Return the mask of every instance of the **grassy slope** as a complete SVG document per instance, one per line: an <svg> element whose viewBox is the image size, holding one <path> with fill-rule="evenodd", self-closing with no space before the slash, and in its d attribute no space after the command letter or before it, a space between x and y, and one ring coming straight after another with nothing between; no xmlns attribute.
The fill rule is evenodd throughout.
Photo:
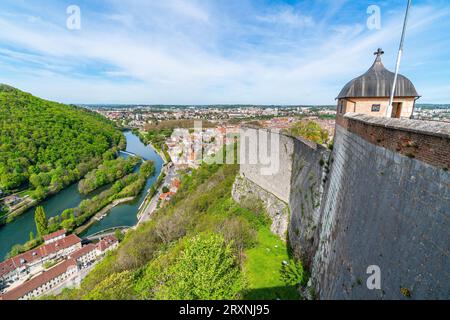
<svg viewBox="0 0 450 320"><path fill-rule="evenodd" d="M249 284L249 292L245 295L244 299L269 300L279 299L283 300L298 299L299 297L296 288L292 287L287 287L282 281L280 277L280 268L283 261L289 261L286 244L280 238L273 234L267 226L259 228L258 235L258 241L255 247L245 251L247 258L245 262L244 268Z"/></svg>
<svg viewBox="0 0 450 320"><path fill-rule="evenodd" d="M282 261L287 259L287 252L286 245L278 238L270 232L267 220L262 212L254 212L259 210L257 204L254 208L244 209L231 199L231 188L238 168L235 164L225 166L206 166L183 178L182 187L170 205L158 210L151 221L141 226L135 231L129 233L117 251L99 264L82 283L81 290L66 290L58 299L81 299L86 297L101 284L102 280L113 274L117 274L124 271L133 271L138 279L140 275L139 270L145 267L161 253L170 252L171 248L191 237L205 231L222 234L235 242L242 242L242 254L236 253L236 258L242 262L243 270L248 282L248 290L243 294L243 298L250 299L298 299L298 295L290 288L286 288L280 279L279 272ZM241 241L246 237L252 241Z"/></svg>

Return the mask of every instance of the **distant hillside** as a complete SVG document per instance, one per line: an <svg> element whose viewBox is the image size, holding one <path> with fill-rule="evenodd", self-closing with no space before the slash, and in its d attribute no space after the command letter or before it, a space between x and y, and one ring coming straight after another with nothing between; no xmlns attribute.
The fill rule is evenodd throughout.
<svg viewBox="0 0 450 320"><path fill-rule="evenodd" d="M123 135L110 121L92 112L79 108L41 99L4 84L0 84L0 188L3 192L30 187L36 191L37 198L44 196L49 190L56 191L77 180L90 170L94 163L102 158L103 154L112 148L124 147L125 141Z"/></svg>
<svg viewBox="0 0 450 320"><path fill-rule="evenodd" d="M15 88L5 84L0 84L0 92L12 92L16 90Z"/></svg>

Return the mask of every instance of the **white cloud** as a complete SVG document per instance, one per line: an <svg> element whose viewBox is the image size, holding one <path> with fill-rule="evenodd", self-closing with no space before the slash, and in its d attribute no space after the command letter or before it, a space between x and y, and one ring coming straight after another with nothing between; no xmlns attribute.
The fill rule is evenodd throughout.
<svg viewBox="0 0 450 320"><path fill-rule="evenodd" d="M137 1L117 2L117 9L101 18L121 23L114 28L122 32L112 32L112 26L101 21L77 32L71 32L56 23L37 20L25 23L7 16L0 17L0 41L22 48L23 52L19 50L0 51L17 62L17 70L20 62L38 64L39 68L34 67L24 72L23 66L15 72L10 68L0 67L4 71L1 80L47 98L66 102L137 103L247 103L270 104L302 104L331 103L345 82L367 69L372 61L371 52L381 46L386 49L386 61L394 61L396 48L402 21L396 17L383 22L383 29L373 32L365 31L363 23L333 25L324 29L314 27L314 20L287 7L258 18L268 23L283 24L287 28L312 27L313 39L302 39L286 37L280 42L280 34L267 29L246 30L244 25L238 23L233 27L247 31L242 36L266 36L264 45L256 47L251 45L236 46L234 52L222 47L223 34L221 16L210 12L193 2L171 0L146 4L149 11L144 10ZM413 38L415 33L421 31L442 15L442 11L419 7L414 10L413 21L408 37ZM105 67L94 74L85 73L84 68L92 68L92 64ZM226 34L228 42L233 43L233 29ZM183 21L175 19L173 13ZM148 21L141 22L148 15ZM199 24L188 28L192 23Z"/></svg>
<svg viewBox="0 0 450 320"><path fill-rule="evenodd" d="M267 22L273 24L285 24L295 28L304 27L312 27L315 23L313 18L309 16L296 12L293 7L289 6L277 10L276 12L257 17L260 21Z"/></svg>

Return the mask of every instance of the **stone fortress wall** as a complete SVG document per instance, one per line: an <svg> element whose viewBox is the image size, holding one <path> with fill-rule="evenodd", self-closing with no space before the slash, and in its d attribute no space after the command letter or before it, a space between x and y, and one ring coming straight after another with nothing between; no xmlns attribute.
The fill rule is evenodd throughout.
<svg viewBox="0 0 450 320"><path fill-rule="evenodd" d="M242 176L255 183L281 200L287 203L289 200L291 187L290 180L292 173L292 159L294 152L294 139L278 132L254 127L248 127L241 132L240 141L240 172ZM274 160L279 163L274 170L269 170L270 166L267 162ZM271 159L261 159L270 152ZM279 142L276 147L270 148L273 142Z"/></svg>
<svg viewBox="0 0 450 320"><path fill-rule="evenodd" d="M402 299L407 292L414 299L450 299L450 180L450 125L442 123L369 117L365 115L350 113L337 118L336 133L333 151L303 140L283 135L279 152L283 170L279 175L265 176L258 174L257 166L241 165L241 175L238 179L248 180L273 195L277 193L288 208L287 238L295 254L303 259L312 273L312 285L319 299ZM368 266L379 266L381 274L381 289L369 290L366 285ZM241 195L254 193L254 186L238 190Z"/></svg>
<svg viewBox="0 0 450 320"><path fill-rule="evenodd" d="M320 204L324 188L324 183L330 151L326 148L304 139L294 137L274 131L249 127L242 130L240 142L240 175L237 179L233 189L233 197L237 202L261 200L273 222L272 230L282 238L294 244L294 253L304 261L309 264L312 260L313 253L317 245L316 236L320 213ZM272 161L279 162L279 169L271 174L262 174L263 169L269 167L268 165L248 161L248 154L260 154L260 147L265 144L270 145L273 140L279 141L279 146L272 150ZM246 137L252 137L252 144L245 141Z"/></svg>

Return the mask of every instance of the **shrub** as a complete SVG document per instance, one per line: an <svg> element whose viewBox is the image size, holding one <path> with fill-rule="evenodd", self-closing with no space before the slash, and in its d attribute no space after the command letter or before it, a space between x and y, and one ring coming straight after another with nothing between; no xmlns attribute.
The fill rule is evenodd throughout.
<svg viewBox="0 0 450 320"><path fill-rule="evenodd" d="M299 121L292 126L289 130L291 134L295 136L299 136L312 141L318 144L326 144L329 139L329 134L327 130L321 128L319 124L313 121Z"/></svg>
<svg viewBox="0 0 450 320"><path fill-rule="evenodd" d="M287 285L297 286L298 285L305 285L307 281L307 276L302 264L301 261L296 261L292 259L288 261L283 261L280 272L282 281Z"/></svg>
<svg viewBox="0 0 450 320"><path fill-rule="evenodd" d="M115 273L109 276L101 282L91 291L82 298L85 300L132 300L135 296L134 287L134 283L135 277L134 273L130 271L123 271L125 272Z"/></svg>
<svg viewBox="0 0 450 320"><path fill-rule="evenodd" d="M154 283L158 283L154 290L154 295L155 299L174 300L184 299L191 300L218 299L235 299L244 287L244 280L239 267L236 262L232 252L231 246L226 244L223 237L219 235L206 233L192 238L188 240L186 246L176 261L167 267Z"/></svg>
<svg viewBox="0 0 450 320"><path fill-rule="evenodd" d="M219 225L218 230L223 236L226 243L231 245L236 257L237 257L239 262L242 263L244 258L244 249L250 248L256 243L257 239L257 232L252 227L248 221L241 217L232 217L225 220Z"/></svg>

